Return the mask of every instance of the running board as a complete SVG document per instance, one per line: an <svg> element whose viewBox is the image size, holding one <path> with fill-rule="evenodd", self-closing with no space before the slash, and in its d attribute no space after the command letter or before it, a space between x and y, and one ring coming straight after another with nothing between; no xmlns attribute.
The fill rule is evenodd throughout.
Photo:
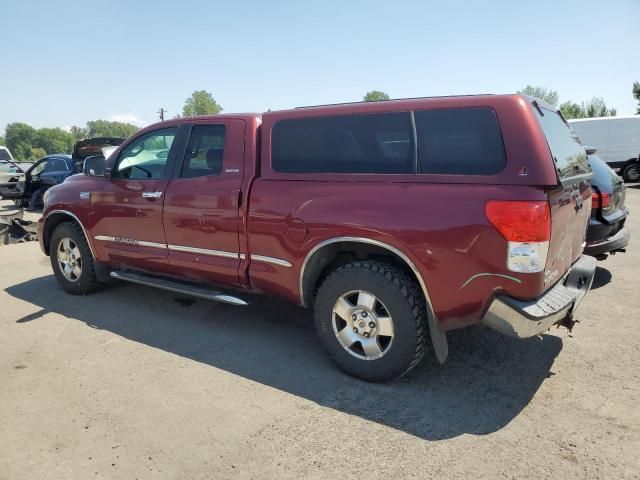
<svg viewBox="0 0 640 480"><path fill-rule="evenodd" d="M201 298L227 303L238 306L245 306L249 304L241 299L233 296L205 288L190 285L170 280L158 278L152 276L128 272L110 271L110 277L115 279L152 287Z"/></svg>

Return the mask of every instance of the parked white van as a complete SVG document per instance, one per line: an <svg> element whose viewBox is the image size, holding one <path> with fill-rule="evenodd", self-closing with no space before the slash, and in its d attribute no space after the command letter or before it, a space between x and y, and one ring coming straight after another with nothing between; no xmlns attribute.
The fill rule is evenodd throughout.
<svg viewBox="0 0 640 480"><path fill-rule="evenodd" d="M619 169L625 181L640 181L640 115L634 116L605 117L568 120L578 135L583 144L597 148L598 155L612 168Z"/></svg>

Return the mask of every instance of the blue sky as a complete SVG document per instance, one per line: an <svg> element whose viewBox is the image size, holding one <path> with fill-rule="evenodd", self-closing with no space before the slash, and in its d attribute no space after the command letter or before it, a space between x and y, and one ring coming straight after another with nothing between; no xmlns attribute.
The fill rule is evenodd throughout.
<svg viewBox="0 0 640 480"><path fill-rule="evenodd" d="M8 122L23 121L38 127L80 125L97 118L130 119L145 125L156 120L158 107L165 107L173 117L193 90L204 89L210 91L227 112L253 111L359 100L368 89L384 90L394 98L421 96L484 93L509 93L528 84L548 86L558 91L562 100L582 101L600 95L621 114L636 113L631 91L632 81L640 81L640 0L578 1L563 0L407 1L224 1L60 1L0 0L3 37L0 82L0 132Z"/></svg>

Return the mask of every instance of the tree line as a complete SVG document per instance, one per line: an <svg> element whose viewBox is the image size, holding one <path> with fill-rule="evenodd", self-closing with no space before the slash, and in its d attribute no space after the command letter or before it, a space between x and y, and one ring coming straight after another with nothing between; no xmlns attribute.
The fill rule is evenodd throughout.
<svg viewBox="0 0 640 480"><path fill-rule="evenodd" d="M100 137L112 137L127 138L140 129L136 125L120 122L100 119L87 122L85 127L73 126L67 130L58 127L37 129L28 124L20 122L9 123L6 127L4 137L0 135L0 145L7 146L16 160L29 161L35 161L49 154L60 153L71 153L76 142L85 138ZM182 112L182 116L189 116L215 114L222 112L222 107L218 104L210 93L202 89L194 92L186 99Z"/></svg>
<svg viewBox="0 0 640 480"><path fill-rule="evenodd" d="M114 137L127 138L138 130L137 126L126 123L104 120L88 121L85 127L72 126L68 131L60 128L43 128L37 129L25 123L17 122L11 123L6 126L4 137L0 136L0 145L6 145L17 160L33 161L53 153L70 153L78 140L94 137ZM609 116L616 116L616 108L609 108L602 97L594 97L588 101L579 104L571 100L561 103L558 92L546 87L528 85L517 92L538 98L558 108L567 119ZM185 101L181 114L175 117L218 114L224 110L211 93L204 90L195 90ZM366 102L391 100L388 93L378 90L367 91L362 100ZM636 114L640 114L640 82L634 82L631 93L638 103Z"/></svg>
<svg viewBox="0 0 640 480"><path fill-rule="evenodd" d="M0 138L0 145L6 145L17 160L34 161L49 154L58 153L71 153L76 142L81 139L95 137L116 137L127 138L138 130L137 126L126 123L104 120L88 121L85 127L72 126L68 131L61 128L43 128L37 129L26 123L16 122L8 124L5 129L5 136Z"/></svg>
<svg viewBox="0 0 640 480"><path fill-rule="evenodd" d="M540 99L553 106L558 108L566 119L588 118L610 116L616 116L617 112L615 108L609 108L602 97L593 97L589 100L578 103L570 100L560 103L560 98L557 91L545 87L528 85L524 88L516 92ZM390 96L385 92L377 90L373 90L366 93L363 98L363 101L368 102L389 100ZM633 98L639 103L636 109L636 114L640 114L640 82L634 82L632 89Z"/></svg>
<svg viewBox="0 0 640 480"><path fill-rule="evenodd" d="M570 100L560 103L559 95L557 91L544 87L528 85L517 93L525 94L540 99L553 106L558 108L566 119L571 119L616 116L618 111L614 108L609 108L603 98L594 96L590 100L579 103Z"/></svg>

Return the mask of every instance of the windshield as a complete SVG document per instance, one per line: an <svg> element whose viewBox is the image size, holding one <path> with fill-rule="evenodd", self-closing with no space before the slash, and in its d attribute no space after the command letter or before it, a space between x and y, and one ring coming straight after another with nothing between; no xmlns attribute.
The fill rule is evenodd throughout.
<svg viewBox="0 0 640 480"><path fill-rule="evenodd" d="M547 140L552 155L555 163L558 177L561 181L574 177L592 173L587 159L587 155L576 134L559 112L535 104L537 115Z"/></svg>
<svg viewBox="0 0 640 480"><path fill-rule="evenodd" d="M2 147L0 147L0 160L12 160L12 158L9 152L6 148Z"/></svg>

